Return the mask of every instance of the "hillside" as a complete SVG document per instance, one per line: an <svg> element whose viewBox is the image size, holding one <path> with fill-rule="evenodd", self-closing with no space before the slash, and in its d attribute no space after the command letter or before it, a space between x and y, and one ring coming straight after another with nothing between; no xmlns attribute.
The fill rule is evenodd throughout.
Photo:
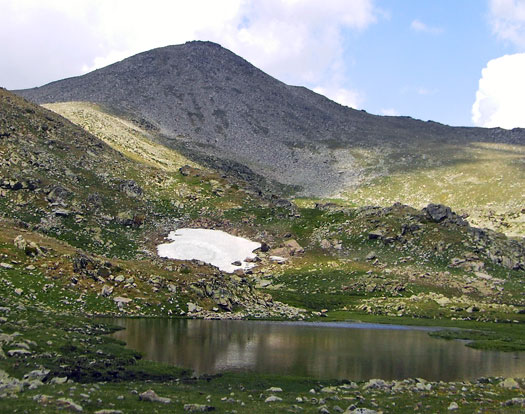
<svg viewBox="0 0 525 414"><path fill-rule="evenodd" d="M342 405L380 407L391 407L400 413L413 409L425 395L425 409L442 412L458 400L466 410L481 404L495 412L518 413L522 407L522 379L482 378L476 381L432 382L420 378L386 382L376 379L365 382L336 381L242 373L198 377L183 369L140 359L140 354L107 335L117 329L92 316L137 316L181 318L340 321L352 320L441 327L431 335L449 339L464 339L474 348L517 352L525 350L524 242L473 227L447 207L433 204L421 210L400 204L384 207L343 207L330 202L300 208L276 196L253 191L253 183L189 162L184 155L155 143L151 129L101 110L97 105L80 103L52 106L66 113L85 129L52 112L0 88L0 411L52 413L63 410L93 413L144 412L177 412L230 411L233 404L256 413L272 413L301 403L306 413L317 413L321 404ZM229 274L198 260L174 260L157 257L155 248L172 230L184 227L221 230L262 243L253 261L255 268ZM458 397L459 388L474 401L468 404ZM268 399L274 387L283 387L278 398ZM443 326L466 329L441 330Z"/></svg>
<svg viewBox="0 0 525 414"><path fill-rule="evenodd" d="M0 206L4 227L2 239L11 252L18 229L23 229L38 240L43 234L51 244L61 243L63 265L57 265L59 274L66 274L75 261L74 250L90 259L80 260L97 270L105 260L118 260L126 275L153 266L166 281L161 283L163 295L155 295L156 303L175 297L167 287L171 283L181 288L179 296L202 302L209 311L220 298L201 297L202 288L210 283L226 283L230 290L254 285L284 302L314 311L324 308L357 310L378 294L396 303L413 294L424 293L424 301L431 301L434 294L444 295L462 303L491 303L503 306L479 315L491 319L509 304L523 305L522 280L525 252L524 243L509 240L501 234L474 228L446 207L433 205L421 211L399 204L388 207L345 208L332 204L322 204L315 207L297 208L285 200L262 196L246 187L246 183L208 170L187 166L184 156L151 142L149 131L86 105L67 106L93 135L53 113L2 90L1 149L3 155ZM220 229L255 240L267 246L267 251L258 253L258 267L239 280L204 264L175 266L155 255L155 247L170 231L184 226L196 228ZM154 294L156 283L149 283L151 276L144 274L139 278L145 287L128 290L117 282L112 285L116 292L127 295ZM107 280L102 278L96 283L73 286L110 303L100 292ZM272 255L284 257L282 264L269 260ZM144 307L119 311L145 312Z"/></svg>
<svg viewBox="0 0 525 414"><path fill-rule="evenodd" d="M30 301L88 312L103 313L120 311L119 297L139 301L125 309L125 313L184 313L187 301L198 300L198 295L189 286L206 284L213 287L208 307L227 298L227 308L231 311L231 304L248 312L272 312L273 304L258 306L262 296L253 290L246 281L234 281L230 277L203 263L165 262L155 254L155 245L180 223L211 219L225 208L238 209L244 202L262 205L272 205L238 188L241 182L230 182L214 173L185 165L184 157L163 147L159 149L135 128L123 129L128 134L134 133L137 145L133 152L116 144L108 138L122 153L56 114L22 99L4 90L0 90L0 228L0 243L4 286L12 294L18 287ZM66 306L55 303L56 295L79 297L73 302L67 302ZM154 304L165 304L162 308L150 307ZM45 285L52 285L51 295Z"/></svg>
<svg viewBox="0 0 525 414"><path fill-rule="evenodd" d="M433 122L424 122L405 117L376 116L339 105L305 88L289 86L269 76L226 49L209 42L190 42L183 45L165 47L145 52L87 74L16 93L39 103L68 102L72 101L95 103L103 111L144 128L155 141L181 152L192 160L256 183L259 188L311 197L338 197L353 205L388 205L399 201L420 208L430 202L448 204L463 214L469 214L473 223L518 236L524 236L525 216L521 207L525 186L524 150L525 130L512 130L450 127ZM68 117L73 114L62 106L53 108Z"/></svg>

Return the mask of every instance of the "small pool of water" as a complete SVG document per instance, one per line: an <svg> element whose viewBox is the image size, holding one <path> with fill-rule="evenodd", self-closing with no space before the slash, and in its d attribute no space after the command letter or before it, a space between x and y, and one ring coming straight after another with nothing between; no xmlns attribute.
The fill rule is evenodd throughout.
<svg viewBox="0 0 525 414"><path fill-rule="evenodd" d="M364 380L373 378L396 379L421 377L426 379L447 381L473 379L483 376L525 376L525 353L509 353L471 349L460 341L450 341L429 337L427 328L375 324L236 321L185 320L179 319L135 319L117 318L109 321L126 329L112 335L126 342L129 347L143 352L148 359L192 369L198 374L210 374L228 371L238 371L305 376L326 379L341 379Z"/></svg>

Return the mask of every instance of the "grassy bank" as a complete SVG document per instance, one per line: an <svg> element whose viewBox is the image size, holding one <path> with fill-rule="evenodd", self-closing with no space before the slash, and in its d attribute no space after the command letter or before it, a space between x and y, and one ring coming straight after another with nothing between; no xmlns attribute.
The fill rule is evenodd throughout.
<svg viewBox="0 0 525 414"><path fill-rule="evenodd" d="M370 409L366 413L446 412L457 405L457 413L471 413L481 409L485 413L518 413L522 411L521 400L520 381L487 378L478 380L446 383L428 382L422 379L385 382L380 380L360 382L328 380L322 381L310 378L253 374L228 374L196 378L186 370L142 360L140 354L125 348L122 343L107 336L114 328L98 321L29 306L20 305L16 299L1 297L0 301L3 349L8 353L12 349L23 349L28 351L0 359L0 412L53 413L59 412L114 413L180 413L195 410L213 410L218 413L335 412L348 409ZM139 396L150 388L161 398L169 398L169 402L146 401Z"/></svg>

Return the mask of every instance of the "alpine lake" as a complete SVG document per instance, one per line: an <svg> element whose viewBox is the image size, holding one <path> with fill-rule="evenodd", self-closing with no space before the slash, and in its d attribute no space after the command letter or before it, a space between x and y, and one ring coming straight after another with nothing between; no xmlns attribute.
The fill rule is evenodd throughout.
<svg viewBox="0 0 525 414"><path fill-rule="evenodd" d="M323 379L340 379L367 380L373 378L393 379L414 378L423 378L434 381L457 381L489 376L521 377L525 375L525 356L523 352L504 352L472 349L465 345L465 341L435 338L428 335L432 328L364 323L336 322L331 323L216 320L132 318L115 318L107 321L123 328L112 335L126 342L128 347L142 352L146 359L192 369L196 375L211 374L226 372L243 372L299 376Z"/></svg>

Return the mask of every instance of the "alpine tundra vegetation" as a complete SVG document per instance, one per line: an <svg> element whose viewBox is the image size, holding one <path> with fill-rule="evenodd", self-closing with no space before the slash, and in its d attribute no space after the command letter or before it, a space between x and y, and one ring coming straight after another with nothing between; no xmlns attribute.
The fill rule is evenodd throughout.
<svg viewBox="0 0 525 414"><path fill-rule="evenodd" d="M511 353L520 361L525 355L525 205L525 129L458 128L404 117L383 117L344 107L311 91L279 82L219 45L208 42L193 42L148 51L88 74L21 91L0 90L0 412L173 413L177 412L272 413L279 412L379 414L416 412L523 413L525 376L465 378L447 382L421 378L328 380L310 377L240 372L195 375L191 370L147 360L110 334L120 329L105 317L187 318L333 322L352 321L435 327L428 333L443 340L464 340L464 347ZM228 256L236 243L245 248L240 257Z"/></svg>

